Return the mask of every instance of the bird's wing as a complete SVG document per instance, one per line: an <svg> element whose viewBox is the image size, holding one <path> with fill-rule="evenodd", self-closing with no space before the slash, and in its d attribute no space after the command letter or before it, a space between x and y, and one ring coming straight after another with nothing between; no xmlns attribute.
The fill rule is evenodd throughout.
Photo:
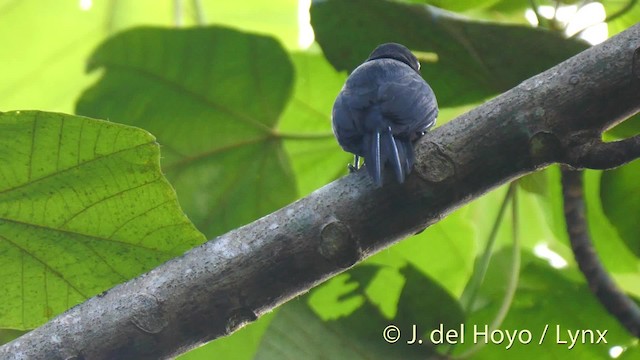
<svg viewBox="0 0 640 360"><path fill-rule="evenodd" d="M378 84L365 76L355 76L350 79L339 94L334 104L332 114L332 120L333 130L339 143L345 150L360 156L365 156L365 145L362 139L363 135L371 131L367 123L368 116L372 113L372 107L377 101L378 90L379 90ZM367 74L363 72L360 74Z"/></svg>
<svg viewBox="0 0 640 360"><path fill-rule="evenodd" d="M438 112L435 96L432 90L424 80L416 73L407 68L407 74L400 78L380 84L378 92L382 114L392 126L392 130L394 134L406 134L425 131L430 127L434 125Z"/></svg>
<svg viewBox="0 0 640 360"><path fill-rule="evenodd" d="M334 104L332 112L332 128L335 136L342 148L347 151L361 156L365 156L362 152L361 147L363 133L361 129L361 125L358 119L361 117L357 108L355 109L350 105L352 98L349 93L343 91L338 96Z"/></svg>

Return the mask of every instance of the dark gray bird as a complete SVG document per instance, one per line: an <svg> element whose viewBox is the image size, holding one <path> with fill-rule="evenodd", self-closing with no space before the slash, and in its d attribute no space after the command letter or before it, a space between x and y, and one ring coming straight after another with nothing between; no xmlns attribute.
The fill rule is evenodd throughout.
<svg viewBox="0 0 640 360"><path fill-rule="evenodd" d="M419 73L420 64L415 56L404 46L396 43L387 43L377 47L365 62L356 68L347 79L333 106L332 117L333 132L342 148L355 155L354 166L349 165L351 170L357 170L359 166L359 157L364 157L367 171L378 187L383 183L382 169L387 165L391 166L399 183L403 183L405 178L411 171L414 161L413 143L435 124L438 111L436 99L432 90Z"/></svg>

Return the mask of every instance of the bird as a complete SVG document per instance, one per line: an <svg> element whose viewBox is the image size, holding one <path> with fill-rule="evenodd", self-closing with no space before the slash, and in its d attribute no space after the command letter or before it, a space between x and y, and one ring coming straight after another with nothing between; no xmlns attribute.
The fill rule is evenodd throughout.
<svg viewBox="0 0 640 360"><path fill-rule="evenodd" d="M347 152L354 154L354 164L348 167L353 172L359 169L360 157L364 158L366 170L378 187L383 186L383 170L386 165L392 168L398 183L403 183L412 169L414 161L413 143L425 134L436 122L438 107L434 92L420 74L420 63L414 54L405 46L397 43L386 43L376 47L366 60L349 75L334 103L332 111L332 130L340 146Z"/></svg>

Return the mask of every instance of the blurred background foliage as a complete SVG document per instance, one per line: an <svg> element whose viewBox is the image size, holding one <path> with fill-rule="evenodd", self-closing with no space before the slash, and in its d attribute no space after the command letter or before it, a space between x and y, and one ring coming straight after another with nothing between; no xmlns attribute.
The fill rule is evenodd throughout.
<svg viewBox="0 0 640 360"><path fill-rule="evenodd" d="M0 75L0 111L34 109L79 114L143 128L156 136L162 150L162 167L188 217L209 239L271 212L345 174L350 155L342 152L331 135L330 114L332 104L347 75L379 43L393 41L406 44L421 58L423 75L437 94L441 108L439 125L590 46L640 21L640 4L635 0L565 1L529 0L390 1L376 0L286 0L229 2L202 0L186 1L1 0L0 5ZM573 259L565 233L558 168L554 166L519 180L517 186L500 188L465 206L422 233L385 250L236 333L183 355L185 359L380 358L423 358L436 353L454 357L539 359L571 356L587 359L638 357L638 344L606 313L589 292ZM636 230L640 211L639 165L637 161L610 172L587 171L585 179L589 226L598 254L618 284L630 295L640 298L640 232ZM534 336L532 343L505 350L506 344L478 346L468 341L454 346L404 345L414 323L423 334L440 325L457 329L462 322L467 326L493 324L504 330L529 330ZM579 344L570 351L551 334L541 346L536 343L546 324L566 330L608 330L607 344ZM605 135L610 140L640 134L640 122L636 115ZM402 330L402 339L392 346L383 341L382 330L391 323ZM0 322L0 341L10 340L27 328ZM520 239L514 244L514 223Z"/></svg>

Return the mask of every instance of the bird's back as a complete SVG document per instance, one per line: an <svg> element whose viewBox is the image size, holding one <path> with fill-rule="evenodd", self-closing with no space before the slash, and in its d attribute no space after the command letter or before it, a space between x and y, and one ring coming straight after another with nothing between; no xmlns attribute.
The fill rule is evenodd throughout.
<svg viewBox="0 0 640 360"><path fill-rule="evenodd" d="M334 134L343 149L356 155L364 157L367 169L377 183L381 184L381 168L389 161L394 168L398 179L401 183L413 164L413 153L412 142L434 125L438 111L434 93L417 71L401 61L388 58L381 58L367 61L355 69L348 78L333 107L332 120Z"/></svg>

